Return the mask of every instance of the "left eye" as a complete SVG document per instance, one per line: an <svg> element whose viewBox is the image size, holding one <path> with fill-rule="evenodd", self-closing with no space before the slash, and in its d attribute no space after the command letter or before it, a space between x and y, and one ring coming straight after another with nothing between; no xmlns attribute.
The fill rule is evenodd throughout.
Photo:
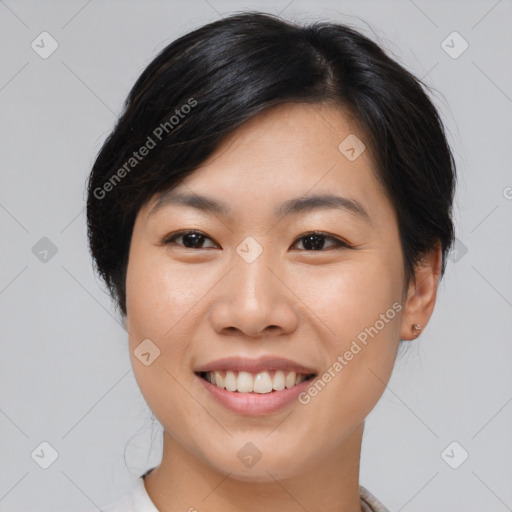
<svg viewBox="0 0 512 512"><path fill-rule="evenodd" d="M350 247L350 245L342 240L332 236L319 232L312 232L299 237L292 246L301 241L306 251L317 251L325 248L325 240L330 240L334 242L330 247ZM184 241L178 244L190 249L204 248L204 241L207 240L213 241L209 237L199 231L193 230L184 231L178 232L166 238L162 242L163 245L167 245L173 243L180 238Z"/></svg>
<svg viewBox="0 0 512 512"><path fill-rule="evenodd" d="M331 247L349 247L349 244L335 237L325 234L321 232L313 232L302 236L297 239L297 241L303 241L303 247L309 246L305 249L313 250L314 251L324 249L324 240L330 240L334 242Z"/></svg>

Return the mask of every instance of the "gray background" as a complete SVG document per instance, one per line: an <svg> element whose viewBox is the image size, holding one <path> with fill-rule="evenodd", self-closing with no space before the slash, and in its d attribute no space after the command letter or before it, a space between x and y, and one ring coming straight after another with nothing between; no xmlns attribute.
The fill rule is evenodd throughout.
<svg viewBox="0 0 512 512"><path fill-rule="evenodd" d="M303 22L321 18L350 23L381 44L400 62L435 89L433 99L443 115L460 174L455 210L459 250L452 254L430 325L399 360L384 396L366 421L360 481L393 511L512 511L512 343L512 220L511 126L512 114L512 0L452 1L260 1L190 0L186 2L0 1L0 65L1 159L0 220L2 244L0 272L0 430L0 511L93 511L117 498L137 476L160 461L160 426L154 422L132 375L126 337L104 288L93 273L86 240L85 181L98 150L114 124L130 87L157 52L179 35L235 10L258 9ZM58 42L58 49L44 60L30 45L45 30ZM454 59L441 44L455 30L470 44L466 51ZM59 455L47 470L39 466L52 450L41 442L48 442ZM462 39L447 39L453 55L462 49ZM463 448L470 457L455 470L448 463L459 463ZM446 456L440 455L453 440L460 444ZM58 252L41 253L49 244L47 236Z"/></svg>

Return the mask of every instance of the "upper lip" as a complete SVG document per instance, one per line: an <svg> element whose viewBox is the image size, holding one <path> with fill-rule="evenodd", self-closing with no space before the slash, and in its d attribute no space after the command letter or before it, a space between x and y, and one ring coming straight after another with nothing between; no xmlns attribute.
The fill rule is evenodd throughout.
<svg viewBox="0 0 512 512"><path fill-rule="evenodd" d="M316 370L310 367L305 366L288 359L274 356L263 356L255 359L233 356L216 360L197 367L194 371L197 373L202 372L209 372L225 370L238 371L245 371L251 373L256 373L271 370L294 371L301 374L316 374Z"/></svg>

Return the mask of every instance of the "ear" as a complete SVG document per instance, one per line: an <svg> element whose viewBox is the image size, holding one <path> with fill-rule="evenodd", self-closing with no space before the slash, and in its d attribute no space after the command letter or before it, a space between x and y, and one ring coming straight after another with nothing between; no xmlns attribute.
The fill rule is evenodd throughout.
<svg viewBox="0 0 512 512"><path fill-rule="evenodd" d="M400 335L402 340L410 340L415 339L426 326L432 314L436 299L442 264L442 254L441 245L439 242L435 248L425 255L415 268L415 274L409 285L404 305L401 323L401 330ZM417 323L421 329L415 330L412 326Z"/></svg>

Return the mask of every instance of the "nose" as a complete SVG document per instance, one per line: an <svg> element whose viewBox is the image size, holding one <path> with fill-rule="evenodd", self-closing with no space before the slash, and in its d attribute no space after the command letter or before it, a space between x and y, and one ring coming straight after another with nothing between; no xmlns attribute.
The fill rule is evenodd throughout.
<svg viewBox="0 0 512 512"><path fill-rule="evenodd" d="M297 327L299 320L299 312L296 306L298 300L293 291L293 283L286 283L286 277L283 278L282 266L267 253L271 251L264 251L253 261L249 262L238 254L234 255L230 269L228 273L215 289L212 306L210 310L210 319L216 332L225 335L242 333L247 336L257 338L280 335L293 332Z"/></svg>

